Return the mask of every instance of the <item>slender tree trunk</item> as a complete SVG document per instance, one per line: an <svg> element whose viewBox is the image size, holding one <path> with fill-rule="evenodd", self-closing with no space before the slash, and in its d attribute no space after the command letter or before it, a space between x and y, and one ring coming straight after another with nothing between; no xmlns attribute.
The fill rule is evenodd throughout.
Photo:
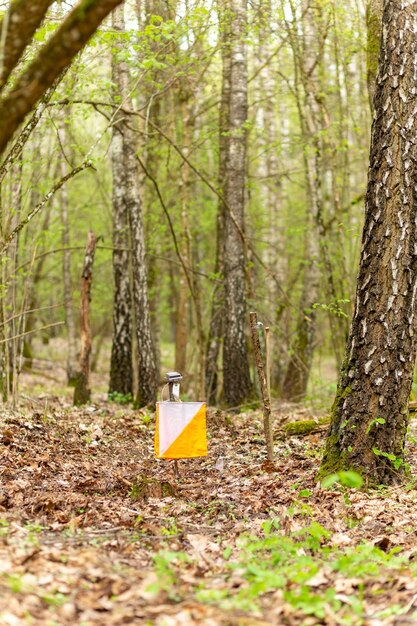
<svg viewBox="0 0 417 626"><path fill-rule="evenodd" d="M300 310L296 328L295 340L293 343L282 390L282 396L289 400L300 401L306 394L312 363L316 331L316 317L313 305L318 302L320 285L319 266L320 257L318 224L322 218L321 159L321 147L319 138L320 122L319 104L316 99L317 89L317 81L318 43L314 26L316 8L306 1L303 5L303 42L302 50L293 45L294 62L300 77L303 98L297 93L297 101L301 130L306 146L304 150L304 165L307 194L307 204L305 247L306 266L304 271L303 286L299 306Z"/></svg>
<svg viewBox="0 0 417 626"><path fill-rule="evenodd" d="M17 276L19 241L18 236L8 246L5 252L3 279L2 283L4 291L3 306L3 323L5 323L5 339L9 340L0 346L4 351L4 362L5 370L3 376L5 383L3 390L3 400L7 401L11 392L13 392L17 383L16 379L18 374L18 340L13 338L17 335L18 320L15 316L18 306L17 297L18 293ZM6 232L11 232L17 225L21 217L22 205L23 162L21 154L11 169L10 184L10 198L9 205L13 209L7 212L5 227ZM6 318L12 318L10 322L6 322Z"/></svg>
<svg viewBox="0 0 417 626"><path fill-rule="evenodd" d="M67 381L69 385L74 385L77 379L78 374L77 359L76 334L75 322L72 297L71 270L71 257L68 209L68 195L67 188L64 184L60 191L60 198L62 225L63 265L63 281L64 303L68 345L67 350ZM65 114L62 112L59 131L60 142L63 150L67 147L67 137L65 119ZM66 175L66 169L64 155L61 155L61 178Z"/></svg>
<svg viewBox="0 0 417 626"><path fill-rule="evenodd" d="M127 196L124 145L125 141L123 121L118 121L113 126L112 149L113 197L113 269L114 285L113 308L113 333L110 368L109 393L115 392L127 395L133 392L132 320L132 303L130 279L131 272L128 209L126 200ZM117 99L126 97L129 92L129 79L127 63L117 56L122 53L122 43L117 43L112 62L112 77ZM113 12L112 23L114 30L124 31L124 7L119 7Z"/></svg>
<svg viewBox="0 0 417 626"><path fill-rule="evenodd" d="M90 373L91 369L90 365L92 344L90 314L91 293L93 274L92 275L96 244L96 236L90 231L88 236L81 286L80 328L81 338L81 347L80 372L74 390L74 405L80 405L88 403L91 397L90 378Z"/></svg>
<svg viewBox="0 0 417 626"><path fill-rule="evenodd" d="M176 310L175 355L175 370L184 374L186 373L187 363L187 348L189 328L189 303L190 293L187 278L183 268L180 268L179 273L178 298ZM184 163L181 168L180 196L181 198L181 234L180 241L181 255L187 268L191 266L191 258L190 237L188 213L188 207L190 199L190 172L188 166ZM182 85L176 94L178 113L182 122L182 140L183 150L186 154L189 151L190 137L188 102L189 96L186 85Z"/></svg>
<svg viewBox="0 0 417 626"><path fill-rule="evenodd" d="M393 483L402 469L407 422L407 412L416 355L417 227L416 219L417 197L415 186L417 175L417 118L415 110L415 77L417 69L417 15L414 3L409 4L396 0L384 0L383 34L375 96L375 111L371 143L365 218L355 309L337 394L333 407L331 422L321 469L322 475L346 468L352 468L362 473L370 483Z"/></svg>
<svg viewBox="0 0 417 626"><path fill-rule="evenodd" d="M246 0L228 0L227 7L231 25L230 32L230 81L227 154L224 193L228 208L225 221L224 265L225 287L225 326L223 356L224 398L228 405L239 405L249 397L252 389L250 377L246 331L247 325L247 317L244 245L239 231L230 214L232 212L239 228L243 233L245 224L244 215L247 134L245 126L247 122L247 53L245 40L247 19L247 7Z"/></svg>
<svg viewBox="0 0 417 626"><path fill-rule="evenodd" d="M285 230L283 192L283 177L281 171L288 158L286 145L281 133L282 121L287 115L285 104L278 94L277 70L283 61L283 56L276 55L276 41L274 21L275 8L269 0L264 0L259 6L259 40L257 52L258 62L260 66L258 88L261 95L261 100L257 114L262 124L261 148L262 152L257 173L261 181L261 187L266 216L266 238L267 243L264 253L264 260L280 284L281 290L277 286L277 281L266 275L264 291L268 304L272 303L273 317L273 352L272 385L278 392L282 387L287 361L285 357L288 349L286 327L287 302L283 294L283 290L288 274L288 260L285 249ZM265 59L270 60L265 66Z"/></svg>

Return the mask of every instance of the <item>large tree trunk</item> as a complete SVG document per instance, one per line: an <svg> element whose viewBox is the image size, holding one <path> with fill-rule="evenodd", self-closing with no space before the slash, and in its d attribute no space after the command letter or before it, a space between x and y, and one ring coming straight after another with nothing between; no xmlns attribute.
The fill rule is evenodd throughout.
<svg viewBox="0 0 417 626"><path fill-rule="evenodd" d="M219 382L218 369L218 364L224 325L224 290L222 282L216 282L213 293L209 332L207 344L205 376L205 390L208 404L215 404L217 399ZM231 61L229 40L230 36L230 23L219 10L220 35L222 60L222 81L219 117L219 159L218 182L220 190L223 194L225 186L226 164L228 141L229 102L230 98L230 67ZM224 244L225 210L224 203L219 201L217 210L216 235L216 254L214 270L216 277L223 273L224 257Z"/></svg>
<svg viewBox="0 0 417 626"><path fill-rule="evenodd" d="M417 176L417 117L415 111L415 76L417 69L417 15L414 4L403 3L399 0L385 0L383 15L383 35L375 97L375 112L372 132L364 230L354 315L335 402L321 470L322 475L344 468L352 468L360 472L373 484L393 482L401 470L407 426L407 413L416 353L417 231L417 197L415 183Z"/></svg>
<svg viewBox="0 0 417 626"><path fill-rule="evenodd" d="M124 197L129 224L130 234L130 243L132 251L132 282L134 310L133 315L136 336L138 384L135 403L139 407L155 403L158 383L158 375L151 327L144 232L141 201L139 189L139 175L136 155L137 147L137 134L133 126L133 120L129 120L128 124L122 123L123 139ZM120 98L125 107L133 110L133 105L128 82L125 78L120 85ZM120 8L114 26L120 29L124 26L123 16Z"/></svg>
<svg viewBox="0 0 417 626"><path fill-rule="evenodd" d="M132 322L132 303L130 279L131 275L131 267L129 249L129 226L128 211L126 201L126 176L124 160L124 123L118 120L113 126L112 149L113 197L113 269L114 285L113 308L113 333L110 370L109 393L116 392L126 395L133 393ZM125 97L129 92L129 77L126 62L117 56L122 51L122 45L118 43L112 62L112 76L115 89L115 95ZM112 25L115 30L124 30L124 7L119 7L113 12Z"/></svg>
<svg viewBox="0 0 417 626"><path fill-rule="evenodd" d="M156 367L156 359L151 326L145 253L144 232L141 207L137 183L136 149L134 145L129 141L126 146L126 152L125 157L128 193L127 200L129 212L131 235L133 276L133 291L135 314L135 320L138 356L138 388L135 401L135 406L140 407L155 403L159 381L159 374Z"/></svg>
<svg viewBox="0 0 417 626"><path fill-rule="evenodd" d="M372 113L374 108L374 98L380 48L382 25L382 20L383 0L367 0L366 23L367 21L367 81L370 105Z"/></svg>
<svg viewBox="0 0 417 626"><path fill-rule="evenodd" d="M251 386L246 333L247 317L244 244L241 235L244 230L245 180L247 135L245 125L247 121L247 53L245 40L247 19L247 7L246 0L229 0L227 4L228 13L227 17L231 24L229 43L230 47L230 84L227 152L224 195L227 205L225 224L224 265L225 289L225 326L223 356L224 398L228 405L239 405L247 399L251 392Z"/></svg>

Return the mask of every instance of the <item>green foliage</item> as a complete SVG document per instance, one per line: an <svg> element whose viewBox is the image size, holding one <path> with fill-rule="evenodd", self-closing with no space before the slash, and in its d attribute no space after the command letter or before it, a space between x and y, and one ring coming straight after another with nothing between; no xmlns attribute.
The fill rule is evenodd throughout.
<svg viewBox="0 0 417 626"><path fill-rule="evenodd" d="M395 454L382 451L375 447L374 448L373 446L372 451L376 456L379 456L385 458L390 461L395 469L398 470L403 464L403 460L401 457L397 457Z"/></svg>
<svg viewBox="0 0 417 626"><path fill-rule="evenodd" d="M373 426L379 424L385 424L386 422L384 418L379 418L377 417L370 422L366 431L366 434L369 434Z"/></svg>
<svg viewBox="0 0 417 626"><path fill-rule="evenodd" d="M177 574L174 565L180 566L188 561L189 557L186 553L162 550L152 557L155 565L155 569L157 576L157 581L149 585L146 590L149 593L157 595L159 594L161 590L166 592L171 600L175 601L179 600L175 585L177 578Z"/></svg>
<svg viewBox="0 0 417 626"><path fill-rule="evenodd" d="M332 300L328 303L315 303L312 305L312 309L318 309L326 311L337 317L342 317L346 318L348 317L346 313L342 307L350 302L350 300L346 298L337 298Z"/></svg>
<svg viewBox="0 0 417 626"><path fill-rule="evenodd" d="M226 609L247 611L256 613L264 595L279 591L283 600L306 616L310 616L322 621L330 611L338 616L338 624L360 624L364 618L363 591L366 580L377 580L382 571L386 574L398 572L407 562L407 558L397 554L397 549L386 553L371 544L362 544L342 550L329 544L332 535L316 521L297 532L287 535L281 534L279 520L269 520L263 524L263 537L243 536L237 541L237 551L228 551L226 569L230 571L229 585L222 588L217 582L216 587L201 585L196 589L196 597L200 601L218 605ZM357 581L348 605L341 602L336 590L330 580L334 581L345 578ZM230 586L235 573L245 581L236 588Z"/></svg>
<svg viewBox="0 0 417 626"><path fill-rule="evenodd" d="M351 470L342 471L344 470L331 474L327 476L322 480L321 484L323 488L328 488L336 484L349 488L353 488L360 489L364 483L362 476L356 472Z"/></svg>
<svg viewBox="0 0 417 626"><path fill-rule="evenodd" d="M132 403L133 401L133 397L131 393L127 394L123 394L118 392L109 392L108 397L109 401L110 401L117 404L123 405L127 405Z"/></svg>

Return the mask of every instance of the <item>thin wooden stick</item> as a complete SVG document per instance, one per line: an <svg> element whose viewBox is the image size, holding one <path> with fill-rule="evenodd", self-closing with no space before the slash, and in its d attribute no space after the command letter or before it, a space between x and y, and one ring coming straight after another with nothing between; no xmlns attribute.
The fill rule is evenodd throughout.
<svg viewBox="0 0 417 626"><path fill-rule="evenodd" d="M273 461L273 440L270 416L271 414L271 408L270 401L261 350L258 328L256 312L250 312L250 320L251 334L257 370L261 391L263 403L264 430L267 449L267 457L269 461Z"/></svg>
<svg viewBox="0 0 417 626"><path fill-rule="evenodd" d="M266 377L268 394L269 398L269 402L271 403L271 398L270 375L271 373L270 368L270 327L266 325L265 330L265 339L266 361Z"/></svg>

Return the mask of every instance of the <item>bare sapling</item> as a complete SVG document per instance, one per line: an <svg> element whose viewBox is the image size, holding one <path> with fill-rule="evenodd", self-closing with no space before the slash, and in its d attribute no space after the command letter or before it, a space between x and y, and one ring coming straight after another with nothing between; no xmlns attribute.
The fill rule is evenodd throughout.
<svg viewBox="0 0 417 626"><path fill-rule="evenodd" d="M273 438L271 424L271 404L267 381L262 355L258 329L257 316L256 312L250 312L250 322L252 342L254 351L256 365L263 404L263 418L265 438L267 447L267 455L268 461L273 461Z"/></svg>

